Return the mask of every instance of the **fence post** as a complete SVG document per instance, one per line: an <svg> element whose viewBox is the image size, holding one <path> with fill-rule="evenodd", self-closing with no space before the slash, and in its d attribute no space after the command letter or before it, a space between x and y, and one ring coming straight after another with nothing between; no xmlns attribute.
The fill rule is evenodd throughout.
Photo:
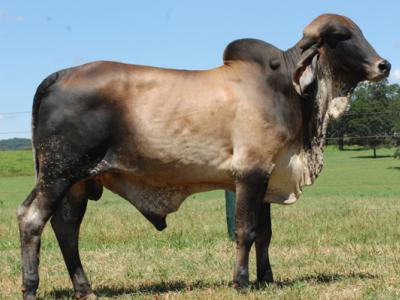
<svg viewBox="0 0 400 300"><path fill-rule="evenodd" d="M235 240L235 192L225 191L226 212L227 223L228 235L231 240Z"/></svg>

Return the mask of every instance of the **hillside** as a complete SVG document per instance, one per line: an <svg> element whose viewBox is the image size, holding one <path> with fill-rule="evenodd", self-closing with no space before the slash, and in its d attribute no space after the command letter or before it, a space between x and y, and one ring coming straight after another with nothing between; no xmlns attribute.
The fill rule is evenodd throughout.
<svg viewBox="0 0 400 300"><path fill-rule="evenodd" d="M0 140L0 151L9 150L22 150L31 149L31 141L30 139L22 138L11 138L13 139L8 139Z"/></svg>

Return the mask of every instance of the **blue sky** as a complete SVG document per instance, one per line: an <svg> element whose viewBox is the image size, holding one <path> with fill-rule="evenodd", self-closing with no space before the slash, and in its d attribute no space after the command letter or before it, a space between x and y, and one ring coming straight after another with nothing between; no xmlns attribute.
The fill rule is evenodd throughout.
<svg viewBox="0 0 400 300"><path fill-rule="evenodd" d="M215 0L191 1L178 0L162 1L149 0L145 1L60 1L37 1L0 0L0 139L15 137L30 137L30 113L10 115L6 112L30 112L33 95L38 84L49 74L60 69L96 60L113 60L129 63L188 69L206 69L221 65L223 48L231 41L238 38L251 37L262 39L284 49L291 47L301 38L303 28L314 18L320 14L330 12L348 16L359 25L367 38L381 56L391 61L393 70L391 77L391 82L400 82L400 0L376 1L369 0L337 1L290 1L286 0L272 1L219 1Z"/></svg>

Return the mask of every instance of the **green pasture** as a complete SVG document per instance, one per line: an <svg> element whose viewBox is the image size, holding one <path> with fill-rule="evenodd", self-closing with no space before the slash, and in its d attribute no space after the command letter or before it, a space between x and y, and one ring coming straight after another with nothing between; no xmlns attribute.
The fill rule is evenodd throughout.
<svg viewBox="0 0 400 300"><path fill-rule="evenodd" d="M0 151L0 177L5 177L26 176L34 176L34 167L32 151L28 150L22 151Z"/></svg>
<svg viewBox="0 0 400 300"><path fill-rule="evenodd" d="M276 283L262 288L251 287L246 291L239 293L231 287L235 251L235 244L227 239L223 191L215 191L196 195L184 202L180 210L167 218L168 227L162 232L157 231L126 201L107 191L99 202L90 202L81 230L80 244L82 260L95 290L102 298L125 299L141 298L176 299L400 299L400 160L392 158L395 149L379 149L377 159L370 158L371 150L338 151L329 147L326 152L324 170L314 186L307 188L297 204L285 207L274 205L272 209L273 238L270 250L270 256ZM20 279L19 244L16 217L17 206L26 197L34 183L31 151L13 152L0 152L0 299L16 299L20 297ZM43 299L73 299L72 287L52 230L48 225L43 235L41 256L39 296ZM251 280L255 279L254 252L251 258Z"/></svg>

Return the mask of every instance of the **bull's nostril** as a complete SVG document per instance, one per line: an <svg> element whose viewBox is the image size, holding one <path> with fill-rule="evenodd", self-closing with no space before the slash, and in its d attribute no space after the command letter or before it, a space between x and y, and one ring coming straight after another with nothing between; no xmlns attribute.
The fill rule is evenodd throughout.
<svg viewBox="0 0 400 300"><path fill-rule="evenodd" d="M379 69L382 73L389 72L391 67L390 63L386 60L383 60L378 63L378 67Z"/></svg>

